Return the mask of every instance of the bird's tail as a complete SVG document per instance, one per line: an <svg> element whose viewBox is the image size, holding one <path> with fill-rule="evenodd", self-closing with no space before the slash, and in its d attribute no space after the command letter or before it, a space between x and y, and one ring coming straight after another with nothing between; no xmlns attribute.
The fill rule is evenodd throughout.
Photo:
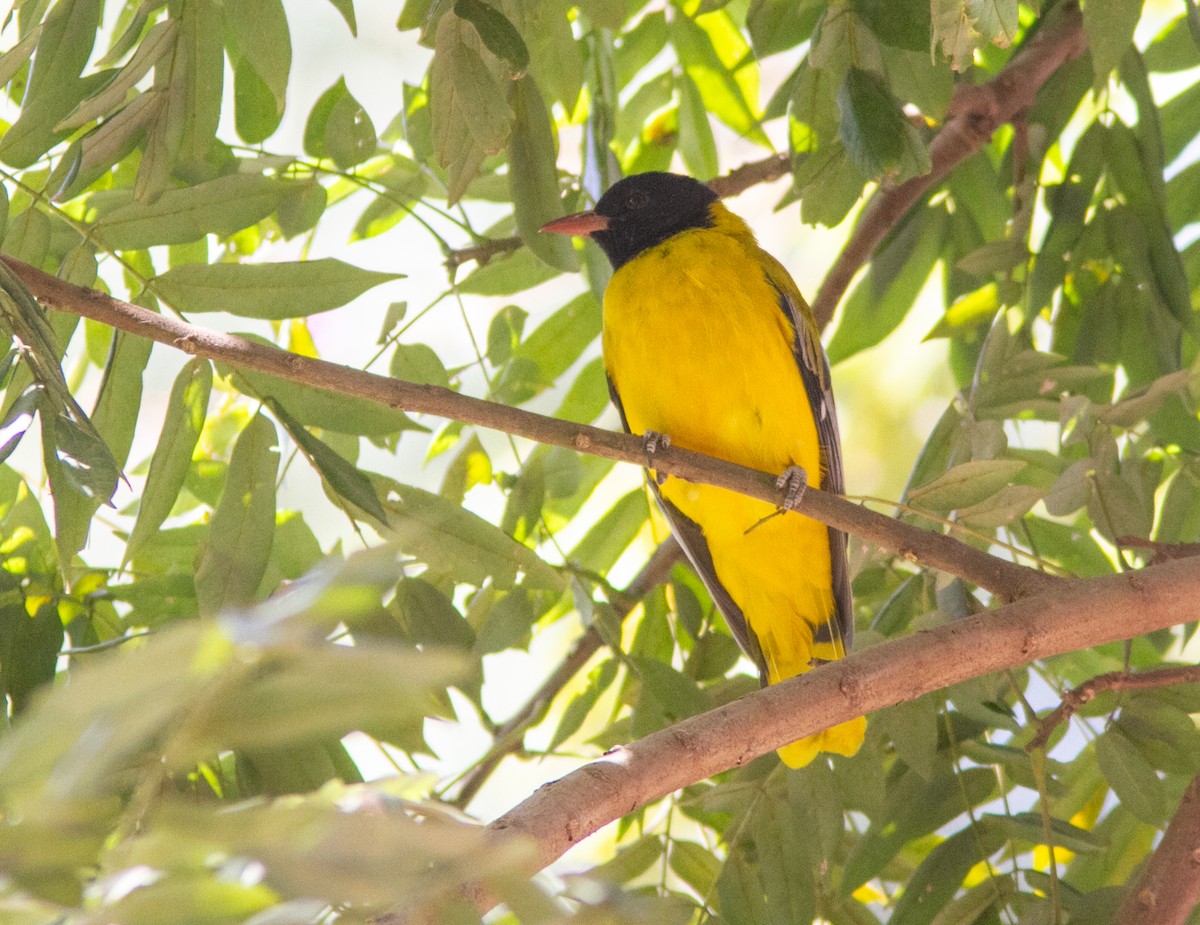
<svg viewBox="0 0 1200 925"><path fill-rule="evenodd" d="M781 760L790 768L800 768L806 766L822 751L850 757L857 753L864 740L866 727L866 717L858 717L851 720L782 747L776 751Z"/></svg>

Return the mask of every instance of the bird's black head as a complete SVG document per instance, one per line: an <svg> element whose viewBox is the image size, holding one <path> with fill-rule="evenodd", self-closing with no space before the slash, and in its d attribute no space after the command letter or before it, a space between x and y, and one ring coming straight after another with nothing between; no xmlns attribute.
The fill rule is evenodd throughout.
<svg viewBox="0 0 1200 925"><path fill-rule="evenodd" d="M712 226L709 206L719 198L708 186L688 177L662 172L650 172L622 179L607 190L596 205L595 214L606 219L606 227L590 234L607 255L615 270L645 250L684 230Z"/></svg>

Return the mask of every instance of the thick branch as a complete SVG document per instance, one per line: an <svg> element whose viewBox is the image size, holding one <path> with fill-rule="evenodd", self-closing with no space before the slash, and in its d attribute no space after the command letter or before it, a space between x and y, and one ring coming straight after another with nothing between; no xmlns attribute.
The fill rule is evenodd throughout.
<svg viewBox="0 0 1200 925"><path fill-rule="evenodd" d="M644 465L645 453L641 438L564 421L460 394L444 388L396 380L255 343L241 337L201 329L89 289L73 285L12 258L2 257L42 303L197 355L335 393L361 397L410 412L430 414L609 459ZM853 504L836 495L810 487L795 509L807 516L911 560L954 574L1008 601L1057 585L1059 579L986 553L943 534L922 530ZM690 481L720 486L777 506L785 500L772 475L675 447L665 448L654 455L658 471Z"/></svg>
<svg viewBox="0 0 1200 925"><path fill-rule="evenodd" d="M1121 925L1184 925L1200 903L1200 774L1186 788L1181 802L1160 843L1150 858L1137 882L1130 888L1112 921Z"/></svg>
<svg viewBox="0 0 1200 925"><path fill-rule="evenodd" d="M525 731L540 719L553 699L604 644L604 639L594 623L578 640L553 672L523 706L518 709L496 732L492 749L463 777L460 789L454 800L457 805L466 806L504 758L520 750ZM660 546L630 583L621 600L613 602L613 608L622 621L631 613L638 602L665 579L672 566L682 559L682 550L674 541L669 540Z"/></svg>
<svg viewBox="0 0 1200 925"><path fill-rule="evenodd" d="M608 754L541 789L490 825L494 832L531 836L539 847L543 866L560 857L568 848L605 825L676 790L747 762L784 744L854 718L963 681L1056 655L1139 635L1200 618L1200 571L1190 562L1174 562L1137 572L1064 582L1058 592L1040 594L995 610L875 646L682 722Z"/></svg>
<svg viewBox="0 0 1200 925"><path fill-rule="evenodd" d="M1134 673L1124 672L1114 672L1097 676L1063 695L1060 705L1039 721L1037 733L1025 748L1029 752L1046 747L1056 727L1068 720L1084 705L1093 700L1098 693L1105 691L1141 690L1186 683L1200 683L1200 666L1189 665L1171 667Z"/></svg>
<svg viewBox="0 0 1200 925"><path fill-rule="evenodd" d="M953 100L948 118L930 145L932 168L928 174L913 178L897 186L878 190L869 202L844 249L826 275L812 307L819 326L825 328L858 269L869 260L877 246L902 217L927 192L962 161L979 151L1001 125L1012 121L1030 108L1044 84L1063 64L1081 55L1087 45L1080 12L1076 3L1066 3L1059 21L1037 33L1008 63L998 76L986 84L960 88Z"/></svg>

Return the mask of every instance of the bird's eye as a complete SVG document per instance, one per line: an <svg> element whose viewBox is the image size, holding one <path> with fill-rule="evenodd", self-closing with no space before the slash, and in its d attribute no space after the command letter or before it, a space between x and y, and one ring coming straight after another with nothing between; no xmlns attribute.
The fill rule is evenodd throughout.
<svg viewBox="0 0 1200 925"><path fill-rule="evenodd" d="M627 208L630 210L639 210L645 207L648 203L648 195L643 191L637 190L630 193L627 200Z"/></svg>

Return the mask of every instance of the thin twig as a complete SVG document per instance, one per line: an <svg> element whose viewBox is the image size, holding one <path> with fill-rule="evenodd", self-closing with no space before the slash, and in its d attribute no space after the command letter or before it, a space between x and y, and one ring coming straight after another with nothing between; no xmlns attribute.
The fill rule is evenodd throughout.
<svg viewBox="0 0 1200 925"><path fill-rule="evenodd" d="M1082 707L1094 699L1097 694L1107 691L1141 690L1186 683L1200 683L1200 666L1187 665L1137 672L1113 672L1097 676L1064 694L1058 707L1039 721L1037 732L1026 746L1026 752L1044 749L1057 726L1067 721Z"/></svg>
<svg viewBox="0 0 1200 925"><path fill-rule="evenodd" d="M605 458L645 466L645 450L640 437L560 420L454 392L448 389L406 382L295 354L233 335L202 329L92 290L69 283L13 258L1 256L43 304L201 356L334 393L369 399L408 412L429 414ZM954 574L1008 601L1057 586L1061 579L991 555L943 534L923 530L851 503L836 495L811 487L794 507L799 513L912 561ZM654 466L660 472L692 482L715 485L778 506L786 500L773 475L673 446L657 451Z"/></svg>
<svg viewBox="0 0 1200 925"><path fill-rule="evenodd" d="M604 638L594 623L577 641L555 670L529 699L495 732L492 749L463 777L461 787L453 802L460 807L466 807L503 759L520 750L525 731L541 719L552 700L604 644ZM665 579L672 566L682 558L682 550L672 539L659 546L627 588L621 600L613 602L613 608L622 621L632 612L638 602Z"/></svg>
<svg viewBox="0 0 1200 925"><path fill-rule="evenodd" d="M722 198L736 195L757 184L773 181L785 175L791 169L788 155L780 153L743 165L733 170L725 176L714 179L707 185ZM448 251L444 265L452 271L466 262L475 261L485 265L492 257L513 252L523 247L523 241L518 235L499 239L489 239L468 247Z"/></svg>
<svg viewBox="0 0 1200 925"><path fill-rule="evenodd" d="M771 182L787 174L790 170L790 159L786 153L779 153L758 161L748 163L733 170L725 176L711 180L707 185L719 196L724 198L738 195L751 187L762 183Z"/></svg>
<svg viewBox="0 0 1200 925"><path fill-rule="evenodd" d="M1115 538L1117 547L1144 549L1152 551L1152 555L1150 560L1151 564L1155 564L1176 559L1200 556L1200 543L1172 543L1160 542L1134 536L1123 535Z"/></svg>
<svg viewBox="0 0 1200 925"><path fill-rule="evenodd" d="M881 241L920 198L962 161L979 151L999 127L1022 115L1033 103L1045 83L1062 65L1082 54L1087 44L1077 3L1064 3L1059 21L1039 31L1009 62L996 78L979 86L963 86L957 89L947 119L930 144L931 172L893 187L879 188L866 207L847 243L826 276L811 306L820 328L827 326L855 274L870 258Z"/></svg>
<svg viewBox="0 0 1200 925"><path fill-rule="evenodd" d="M487 240L472 246L449 251L444 262L447 269L454 270L466 262L477 261L480 265L485 264L493 257L519 250L523 245L523 241L518 235L505 238Z"/></svg>

